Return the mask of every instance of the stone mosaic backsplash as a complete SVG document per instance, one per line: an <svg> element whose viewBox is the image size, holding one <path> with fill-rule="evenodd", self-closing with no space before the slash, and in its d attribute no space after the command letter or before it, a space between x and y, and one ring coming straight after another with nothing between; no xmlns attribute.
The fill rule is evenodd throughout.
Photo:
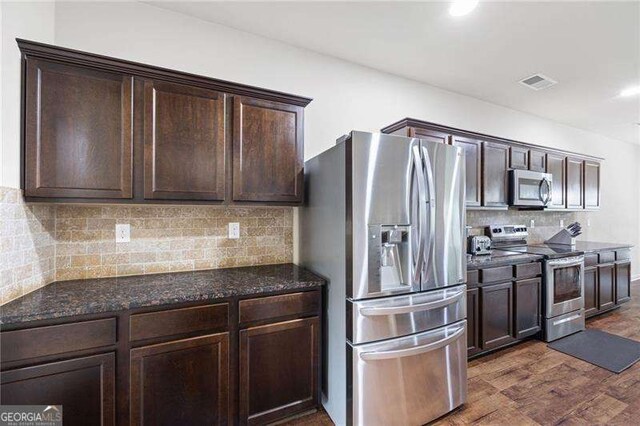
<svg viewBox="0 0 640 426"><path fill-rule="evenodd" d="M524 225L528 227L529 235L528 242L531 244L542 243L547 239L551 237L562 229L560 225L560 220L564 220L564 225L567 226L571 223L576 221L581 222L584 228L586 222L588 213L582 212L540 211L528 210L488 211L479 211L469 210L467 213L467 226L471 227L469 235L484 235L486 226L491 225ZM530 227L530 220L534 220L534 228Z"/></svg>
<svg viewBox="0 0 640 426"><path fill-rule="evenodd" d="M56 280L65 280L210 269L254 265L289 263L293 258L293 208L281 207L162 206L81 205L24 204L20 190L1 188L0 241L2 249L0 260L1 294L0 303L4 303ZM115 243L115 225L121 223L131 225L131 242ZM240 222L240 239L227 239L229 222Z"/></svg>
<svg viewBox="0 0 640 426"><path fill-rule="evenodd" d="M35 290L55 280L55 205L41 205L25 204L18 189L0 187L0 305Z"/></svg>

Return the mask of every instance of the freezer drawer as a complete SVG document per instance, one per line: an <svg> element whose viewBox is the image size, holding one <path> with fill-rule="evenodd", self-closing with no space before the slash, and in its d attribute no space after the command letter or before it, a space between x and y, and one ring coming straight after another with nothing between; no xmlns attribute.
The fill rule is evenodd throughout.
<svg viewBox="0 0 640 426"><path fill-rule="evenodd" d="M448 326L426 332L382 342L354 346L347 344L348 358L352 364L352 391L350 409L354 425L422 425L447 413L466 401L467 389L466 320Z"/></svg>
<svg viewBox="0 0 640 426"><path fill-rule="evenodd" d="M408 335L444 326L466 318L466 285L461 285L455 287L403 296L389 297L379 299L354 302L347 300L347 315L352 321L352 326L347 326L347 339L354 344L370 342Z"/></svg>

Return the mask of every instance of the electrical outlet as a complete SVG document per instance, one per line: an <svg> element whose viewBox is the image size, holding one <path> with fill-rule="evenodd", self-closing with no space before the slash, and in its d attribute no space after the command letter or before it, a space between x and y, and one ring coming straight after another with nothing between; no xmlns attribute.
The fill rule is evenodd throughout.
<svg viewBox="0 0 640 426"><path fill-rule="evenodd" d="M560 219L559 224L560 227L564 227L564 219Z"/></svg>
<svg viewBox="0 0 640 426"><path fill-rule="evenodd" d="M228 224L228 238L231 239L239 239L240 237L240 224L236 222L233 222Z"/></svg>
<svg viewBox="0 0 640 426"><path fill-rule="evenodd" d="M529 227L531 228L535 228L535 220L531 219L530 222L530 223Z"/></svg>
<svg viewBox="0 0 640 426"><path fill-rule="evenodd" d="M117 243L121 243L130 242L130 224L116 224L115 226L116 240Z"/></svg>
<svg viewBox="0 0 640 426"><path fill-rule="evenodd" d="M591 225L591 220L589 219L587 219L587 227L590 227Z"/></svg>

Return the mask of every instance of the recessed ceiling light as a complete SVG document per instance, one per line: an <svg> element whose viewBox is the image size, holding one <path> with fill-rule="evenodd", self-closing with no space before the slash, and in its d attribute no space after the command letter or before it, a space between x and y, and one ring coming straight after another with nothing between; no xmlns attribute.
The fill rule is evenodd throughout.
<svg viewBox="0 0 640 426"><path fill-rule="evenodd" d="M640 94L640 86L634 86L625 89L620 92L619 96L624 97L628 97Z"/></svg>
<svg viewBox="0 0 640 426"><path fill-rule="evenodd" d="M462 16L467 14L471 12L478 4L479 0L454 0L451 5L449 9L450 15L458 17L458 16Z"/></svg>

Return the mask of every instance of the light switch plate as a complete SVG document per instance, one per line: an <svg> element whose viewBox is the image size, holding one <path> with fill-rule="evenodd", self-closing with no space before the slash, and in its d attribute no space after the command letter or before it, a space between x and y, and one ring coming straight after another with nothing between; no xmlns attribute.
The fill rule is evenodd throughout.
<svg viewBox="0 0 640 426"><path fill-rule="evenodd" d="M115 226L116 240L117 243L121 243L130 242L130 224L116 224Z"/></svg>
<svg viewBox="0 0 640 426"><path fill-rule="evenodd" d="M240 224L236 222L230 222L228 226L228 238L231 239L239 239L240 237Z"/></svg>
<svg viewBox="0 0 640 426"><path fill-rule="evenodd" d="M560 219L559 227L560 225L560 227L564 227L564 219Z"/></svg>
<svg viewBox="0 0 640 426"><path fill-rule="evenodd" d="M530 222L530 223L529 227L531 228L535 228L535 220L531 219Z"/></svg>

